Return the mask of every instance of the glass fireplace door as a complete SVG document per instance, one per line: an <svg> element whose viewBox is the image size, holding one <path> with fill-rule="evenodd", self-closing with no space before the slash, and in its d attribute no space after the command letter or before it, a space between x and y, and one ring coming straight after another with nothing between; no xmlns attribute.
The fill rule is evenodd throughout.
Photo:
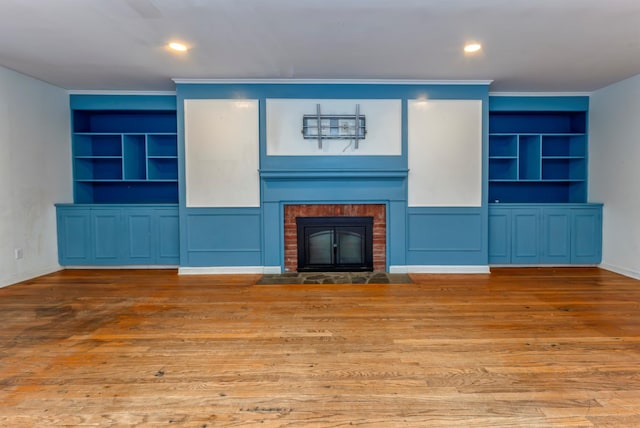
<svg viewBox="0 0 640 428"><path fill-rule="evenodd" d="M373 269L372 256L372 221L366 220L362 223L358 224L359 219L371 219L367 217L361 218L346 217L328 218L324 217L318 218L309 218L298 218L298 271L369 271Z"/></svg>

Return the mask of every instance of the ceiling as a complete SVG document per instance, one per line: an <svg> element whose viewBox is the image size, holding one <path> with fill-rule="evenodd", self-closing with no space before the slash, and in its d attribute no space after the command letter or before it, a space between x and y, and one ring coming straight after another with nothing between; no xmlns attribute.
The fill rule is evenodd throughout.
<svg viewBox="0 0 640 428"><path fill-rule="evenodd" d="M640 0L199 0L0 0L0 65L70 90L134 90L163 91L176 89L171 78L236 79L350 79L493 80L491 92L588 92L640 73ZM485 48L473 57L462 52L463 44L469 40L480 41ZM185 54L171 53L165 46L171 40L181 40L192 48Z"/></svg>

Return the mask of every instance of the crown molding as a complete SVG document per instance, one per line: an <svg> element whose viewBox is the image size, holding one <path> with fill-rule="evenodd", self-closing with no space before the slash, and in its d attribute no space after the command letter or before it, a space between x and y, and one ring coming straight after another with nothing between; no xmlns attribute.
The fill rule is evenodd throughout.
<svg viewBox="0 0 640 428"><path fill-rule="evenodd" d="M371 85L375 84L380 85L461 85L490 85L494 80L422 80L400 79L216 79L173 78L174 83L179 84L330 84Z"/></svg>

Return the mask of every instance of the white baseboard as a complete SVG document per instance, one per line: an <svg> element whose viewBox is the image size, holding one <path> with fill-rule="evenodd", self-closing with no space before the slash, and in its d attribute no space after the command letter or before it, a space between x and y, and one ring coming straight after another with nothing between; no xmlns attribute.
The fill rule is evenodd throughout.
<svg viewBox="0 0 640 428"><path fill-rule="evenodd" d="M636 270L625 268L618 266L612 265L607 263L603 263L599 265L600 268L629 277L640 280L640 272Z"/></svg>
<svg viewBox="0 0 640 428"><path fill-rule="evenodd" d="M598 264L551 264L537 264L528 263L524 264L491 264L490 267L494 268L574 268L578 267L582 268L587 267L599 267Z"/></svg>
<svg viewBox="0 0 640 428"><path fill-rule="evenodd" d="M7 278L3 279L0 283L0 288L15 284L21 282L29 280L40 276L45 275L59 271L64 268L56 264L55 266L49 266L45 268L35 270L21 273L20 274L12 275Z"/></svg>
<svg viewBox="0 0 640 428"><path fill-rule="evenodd" d="M397 266L390 266L389 271L391 273L421 273L444 274L481 274L490 273L490 268L486 265L401 265Z"/></svg>
<svg viewBox="0 0 640 428"><path fill-rule="evenodd" d="M209 274L281 274L281 266L223 266L221 267L180 267L178 271L179 275Z"/></svg>
<svg viewBox="0 0 640 428"><path fill-rule="evenodd" d="M73 270L90 269L114 270L121 269L177 269L179 265L112 265L73 265L71 266L63 266L62 269L69 269Z"/></svg>

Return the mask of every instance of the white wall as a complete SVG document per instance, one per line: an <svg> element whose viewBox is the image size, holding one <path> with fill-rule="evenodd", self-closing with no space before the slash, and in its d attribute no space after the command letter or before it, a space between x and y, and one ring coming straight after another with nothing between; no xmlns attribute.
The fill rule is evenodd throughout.
<svg viewBox="0 0 640 428"><path fill-rule="evenodd" d="M401 132L401 100L347 100L325 99L319 100L297 99L266 99L267 137L267 156L325 156L329 155L340 156L398 156L402 155ZM321 115L355 115L356 105L360 106L359 113L366 118L366 134L364 139L360 140L357 150L352 140L344 139L324 139L320 150L317 139L305 139L302 134L303 116L317 114L317 104L321 105Z"/></svg>
<svg viewBox="0 0 640 428"><path fill-rule="evenodd" d="M603 223L603 256L602 267L640 279L640 80L639 75L593 92L590 101L590 109L589 190L590 200L594 202L604 202Z"/></svg>
<svg viewBox="0 0 640 428"><path fill-rule="evenodd" d="M71 179L68 95L65 90L0 67L0 287L60 269L57 258L56 220L54 202L68 202L72 201ZM16 248L22 249L23 258L15 259Z"/></svg>
<svg viewBox="0 0 640 428"><path fill-rule="evenodd" d="M482 100L409 100L408 105L408 206L442 206L446 207L461 206L479 207L482 203Z"/></svg>
<svg viewBox="0 0 640 428"><path fill-rule="evenodd" d="M217 100L198 99L184 101L186 188L186 207L260 207L260 202L258 108L258 100Z"/></svg>

